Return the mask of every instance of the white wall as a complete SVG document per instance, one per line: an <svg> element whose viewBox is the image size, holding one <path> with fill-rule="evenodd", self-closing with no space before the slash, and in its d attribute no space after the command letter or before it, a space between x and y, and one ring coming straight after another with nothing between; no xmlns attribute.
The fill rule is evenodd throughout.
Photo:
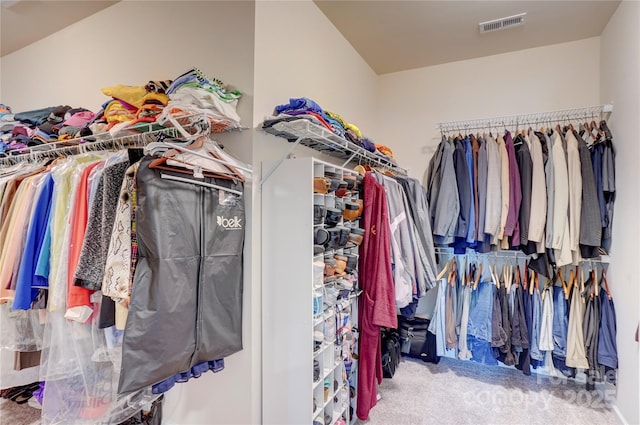
<svg viewBox="0 0 640 425"><path fill-rule="evenodd" d="M87 107L95 112L108 98L99 91L102 87L116 84L143 85L150 79L171 79L195 66L211 77L217 77L244 92L238 108L244 126L251 126L253 115L254 1L162 1L150 2L125 0L18 51L3 57L0 63L2 102L11 106L15 112L62 104ZM254 298L252 244L251 233L255 231L249 223L246 231L243 333L243 350L225 360L226 369L218 374L208 373L185 384L179 384L167 394L165 409L165 424L209 424L258 423L260 419L260 366L259 335L254 332L261 316L252 314L261 298ZM252 161L252 131L218 137L229 151L248 163ZM252 205L250 197L247 201L247 217L251 214Z"/></svg>
<svg viewBox="0 0 640 425"><path fill-rule="evenodd" d="M365 134L375 137L376 133L375 109L377 76L320 10L309 0L296 1L256 1L256 35L254 125L262 121L265 115L271 114L275 105L287 102L290 97L309 97L318 102L323 108L339 113L348 121L358 125Z"/></svg>
<svg viewBox="0 0 640 425"><path fill-rule="evenodd" d="M634 333L639 320L640 293L637 278L639 257L637 242L640 238L640 227L638 223L638 212L640 208L640 190L637 183L640 179L640 168L637 163L640 158L640 146L638 142L640 127L640 3L633 1L622 1L601 35L601 81L600 94L602 102L613 102L614 108L608 123L613 134L616 150L616 175L617 179L616 198L613 227L612 263L610 267L610 286L615 302L617 317L617 344L619 359L619 374L617 407L628 424L640 424L639 360L638 345L634 340Z"/></svg>
<svg viewBox="0 0 640 425"><path fill-rule="evenodd" d="M275 105L286 103L290 97L310 97L327 109L339 113L347 120L359 126L365 135L375 138L377 133L375 114L377 76L319 9L315 4L308 0L296 1L256 1L254 108L254 125L259 125L267 115L271 115ZM255 130L253 159L255 169L260 171L262 162L280 159L291 147L287 141L267 134L260 130ZM258 230L261 226L260 206L262 201L260 191L255 191L253 224ZM254 255L256 259L255 271L261 269L259 248L262 236L259 231L253 234ZM293 153L297 156L318 156L327 161L337 163L335 159L321 155L307 148L299 146ZM278 383L263 382L264 391L278 391ZM273 290L262 286L262 291ZM263 364L264 369L274 365Z"/></svg>
<svg viewBox="0 0 640 425"><path fill-rule="evenodd" d="M379 141L391 147L399 163L409 169L412 176L421 179L440 139L440 134L435 128L436 122L470 119L538 112L599 104L599 59L600 51L598 37L588 39L463 61L383 75L379 77L378 105Z"/></svg>

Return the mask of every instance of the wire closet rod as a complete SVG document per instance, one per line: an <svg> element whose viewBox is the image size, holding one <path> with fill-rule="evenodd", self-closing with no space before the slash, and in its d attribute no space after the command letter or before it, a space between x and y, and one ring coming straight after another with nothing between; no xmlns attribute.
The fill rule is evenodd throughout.
<svg viewBox="0 0 640 425"><path fill-rule="evenodd" d="M544 123L561 122L580 119L594 119L602 117L604 113L609 113L613 111L613 105L609 104L600 105L578 108L517 115L491 117L487 118L444 122L436 123L436 129L443 131L464 130L503 127L511 127L523 124L537 124Z"/></svg>
<svg viewBox="0 0 640 425"><path fill-rule="evenodd" d="M498 251L493 251L486 253L481 253L471 250L467 251L463 254L456 254L453 247L435 247L435 253L448 256L461 255L474 259L499 259L497 258L506 259L529 259L533 256L525 254L521 251L504 250ZM589 258L580 260L580 264L609 264L610 260L609 256L603 256L600 258Z"/></svg>

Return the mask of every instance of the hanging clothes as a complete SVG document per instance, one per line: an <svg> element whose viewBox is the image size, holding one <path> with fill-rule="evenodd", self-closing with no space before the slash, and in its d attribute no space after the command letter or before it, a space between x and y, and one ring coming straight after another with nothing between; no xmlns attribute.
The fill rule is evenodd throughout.
<svg viewBox="0 0 640 425"><path fill-rule="evenodd" d="M520 242L520 231L518 219L522 199L521 182L520 174L515 153L514 143L509 131L505 131L505 146L508 154L509 164L509 209L507 219L505 226L505 236L510 236L512 242L511 246L518 246ZM509 248L508 241L503 241L503 248Z"/></svg>
<svg viewBox="0 0 640 425"><path fill-rule="evenodd" d="M487 153L487 165L486 202L484 230L486 234L490 236L489 240L492 241L494 237L498 234L500 225L502 197L501 172L501 160L497 142L490 134L485 140L484 146Z"/></svg>
<svg viewBox="0 0 640 425"><path fill-rule="evenodd" d="M602 236L602 229L600 220L598 198L591 157L587 144L577 132L574 134L578 142L581 166L582 186L582 203L580 221L580 233L579 237L580 251L582 258L594 258L599 256L598 248L600 247ZM591 137L589 133L588 137L589 141Z"/></svg>
<svg viewBox="0 0 640 425"><path fill-rule="evenodd" d="M417 239L413 233L414 227L408 214L409 209L405 194L400 184L393 179L376 173L374 177L385 189L389 219L392 258L396 304L398 308L403 308L409 305L418 294L418 284L416 274L417 270L414 243Z"/></svg>
<svg viewBox="0 0 640 425"><path fill-rule="evenodd" d="M553 292L553 286L549 285L544 290L541 297L542 301L541 318L540 330L539 349L542 351L551 351L554 349L553 330L554 307L553 300L554 299Z"/></svg>
<svg viewBox="0 0 640 425"><path fill-rule="evenodd" d="M483 253L489 252L491 248L490 243L490 235L488 235L485 227L487 210L489 162L489 153L487 149L487 143L482 137L478 137L477 141L478 145L477 165L478 173L477 180L478 194L477 234L477 242L476 251Z"/></svg>
<svg viewBox="0 0 640 425"><path fill-rule="evenodd" d="M618 359L616 339L617 330L615 308L613 300L609 294L601 294L601 317L598 338L597 360L600 365L604 366L606 371L618 368ZM615 379L611 379L606 372L605 377L607 382L615 383Z"/></svg>
<svg viewBox="0 0 640 425"><path fill-rule="evenodd" d="M542 142L536 133L530 130L529 137L524 140L529 142L529 149L532 161L531 202L531 209L529 217L528 234L528 240L536 244L536 252L541 254L545 252L545 225L547 217L547 200L545 170L545 156L543 152Z"/></svg>
<svg viewBox="0 0 640 425"><path fill-rule="evenodd" d="M446 244L453 242L454 237L460 212L459 192L453 156L454 152L454 145L444 137L430 162L425 183L427 194L427 200L429 207L429 215L435 243Z"/></svg>
<svg viewBox="0 0 640 425"><path fill-rule="evenodd" d="M533 163L529 147L530 142L528 136L523 136L518 134L514 142L514 146L516 153L516 158L520 177L521 197L521 202L518 214L518 222L520 233L520 240L512 240L512 247L519 248L526 254L531 254L537 251L535 244L529 244L529 224L531 216L532 202Z"/></svg>
<svg viewBox="0 0 640 425"><path fill-rule="evenodd" d="M471 183L473 178L469 175L469 169L466 157L464 141L456 138L454 141L455 146L455 150L453 154L454 165L459 197L460 212L458 218L456 230L455 234L456 240L455 244L458 249L455 253L463 253L467 243L466 240L471 224L471 208L473 195Z"/></svg>
<svg viewBox="0 0 640 425"><path fill-rule="evenodd" d="M586 298L586 305L583 326L583 330L586 356L589 366L587 374L587 381L586 386L587 390L594 390L597 377L598 361L597 356L599 331L601 315L601 305L596 286L597 284L591 275L585 286L587 291Z"/></svg>
<svg viewBox="0 0 640 425"><path fill-rule="evenodd" d="M356 414L360 420L367 420L370 409L377 404L377 385L382 382L381 344L380 327L397 328L397 320L390 249L391 239L385 190L370 173L366 173L363 182L364 199L363 224L365 234L360 249L359 280L363 293L359 300L359 313L358 317L360 333L357 403Z"/></svg>
<svg viewBox="0 0 640 425"><path fill-rule="evenodd" d="M469 319L471 300L471 287L465 284L462 288L462 313L461 317L459 339L458 337L459 346L458 344L459 352L458 357L462 360L467 360L471 359L472 355L471 351L468 349L467 340Z"/></svg>
<svg viewBox="0 0 640 425"><path fill-rule="evenodd" d="M580 225L582 205L582 179L579 147L579 143L573 132L569 130L566 134L568 162L569 192L569 225L570 247L572 254L572 263L577 264L580 259L580 250L579 246L580 234Z"/></svg>
<svg viewBox="0 0 640 425"><path fill-rule="evenodd" d="M583 327L585 312L585 305L577 283L572 289L571 298L571 306L569 312L569 316L567 332L567 345L566 366L575 368L588 369L589 365L586 357Z"/></svg>

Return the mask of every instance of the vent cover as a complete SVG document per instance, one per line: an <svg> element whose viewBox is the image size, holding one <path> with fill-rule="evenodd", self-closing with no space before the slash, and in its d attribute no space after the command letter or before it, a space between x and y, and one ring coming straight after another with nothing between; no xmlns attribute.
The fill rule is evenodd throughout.
<svg viewBox="0 0 640 425"><path fill-rule="evenodd" d="M507 17L479 23L480 33L484 33L497 31L517 26L520 26L524 24L524 19L527 13L523 13Z"/></svg>

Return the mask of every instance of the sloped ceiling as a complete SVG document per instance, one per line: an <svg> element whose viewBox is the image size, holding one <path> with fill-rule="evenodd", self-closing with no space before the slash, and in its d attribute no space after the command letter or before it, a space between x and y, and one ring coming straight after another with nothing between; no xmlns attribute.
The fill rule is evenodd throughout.
<svg viewBox="0 0 640 425"><path fill-rule="evenodd" d="M118 2L119 1L47 1L25 0L11 1L1 0L0 5L0 57L11 53L62 29Z"/></svg>
<svg viewBox="0 0 640 425"><path fill-rule="evenodd" d="M588 1L393 1L315 0L316 4L372 68L376 73L381 74L492 55L496 54L599 36L619 4L619 0ZM525 25L491 33L480 34L478 23L522 13L526 11Z"/></svg>

